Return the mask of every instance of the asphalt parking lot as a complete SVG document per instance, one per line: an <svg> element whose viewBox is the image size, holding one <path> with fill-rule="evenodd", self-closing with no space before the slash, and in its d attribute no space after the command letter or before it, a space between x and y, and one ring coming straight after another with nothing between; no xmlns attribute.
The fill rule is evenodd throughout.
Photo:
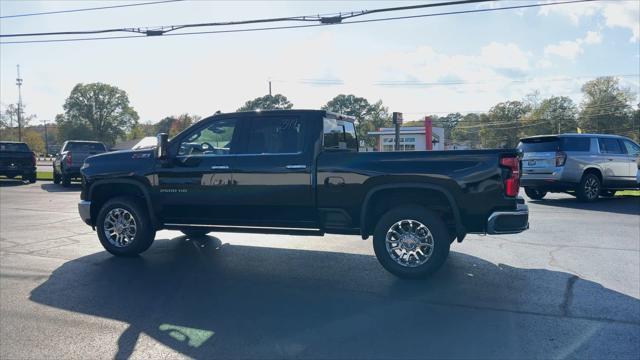
<svg viewBox="0 0 640 360"><path fill-rule="evenodd" d="M192 240L174 231L160 231L152 248L138 258L116 259L103 251L94 232L78 218L76 207L80 187L66 189L45 181L27 185L0 179L0 359L79 358L383 358L640 358L640 197L604 199L594 204L583 205L568 195L551 195L544 201L530 202L531 229L523 234L507 236L470 236L461 244L455 244L448 262L432 279L417 281L399 280L383 270L373 255L371 242L348 236L309 237L212 233L207 239Z"/></svg>

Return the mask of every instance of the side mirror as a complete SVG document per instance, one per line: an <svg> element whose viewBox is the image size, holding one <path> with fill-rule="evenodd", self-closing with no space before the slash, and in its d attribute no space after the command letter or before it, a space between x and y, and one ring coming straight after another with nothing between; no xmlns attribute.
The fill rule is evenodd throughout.
<svg viewBox="0 0 640 360"><path fill-rule="evenodd" d="M167 158L168 136L166 133L161 133L157 135L157 145L155 153L157 159L162 160Z"/></svg>

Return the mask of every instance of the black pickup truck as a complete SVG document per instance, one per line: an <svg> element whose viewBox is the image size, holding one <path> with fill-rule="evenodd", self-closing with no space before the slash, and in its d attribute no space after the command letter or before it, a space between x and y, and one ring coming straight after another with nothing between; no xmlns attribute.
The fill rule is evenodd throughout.
<svg viewBox="0 0 640 360"><path fill-rule="evenodd" d="M36 161L35 154L30 149L26 143L20 142L10 142L2 141L0 144L0 174L8 177L9 178L13 178L20 175L23 180L27 180L31 183L36 183Z"/></svg>
<svg viewBox="0 0 640 360"><path fill-rule="evenodd" d="M528 209L519 193L520 166L516 150L484 150L437 152L359 152L353 118L318 110L280 110L219 114L200 121L168 141L166 134L158 134L158 147L146 150L112 152L87 158L82 166L83 186L79 211L83 220L95 229L104 248L115 255L129 256L144 252L152 243L158 229L176 229L191 237L203 236L210 231L323 235L327 233L360 235L364 240L372 235L375 254L385 269L401 277L423 277L436 271L447 258L452 241L462 241L467 233L509 234L522 232L528 228Z"/></svg>

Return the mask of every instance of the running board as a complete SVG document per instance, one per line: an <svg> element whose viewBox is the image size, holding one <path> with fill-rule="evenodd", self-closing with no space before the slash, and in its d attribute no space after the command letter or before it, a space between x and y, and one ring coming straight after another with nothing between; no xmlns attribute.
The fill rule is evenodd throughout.
<svg viewBox="0 0 640 360"><path fill-rule="evenodd" d="M211 225L191 224L187 224L165 223L163 228L170 230L179 230L187 228L197 228L202 229L206 228L212 232L248 233L263 234L278 234L287 235L310 236L323 236L325 233L318 229L292 228L265 227L247 226L219 226Z"/></svg>

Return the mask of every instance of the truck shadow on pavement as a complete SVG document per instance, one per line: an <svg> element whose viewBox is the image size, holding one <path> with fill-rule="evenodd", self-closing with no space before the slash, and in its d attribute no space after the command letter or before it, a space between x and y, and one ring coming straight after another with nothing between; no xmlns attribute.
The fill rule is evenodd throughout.
<svg viewBox="0 0 640 360"><path fill-rule="evenodd" d="M640 215L640 197L636 196L617 196L612 198L601 198L592 203L586 203L578 201L574 198L549 199L537 200L532 200L527 198L527 202L537 205L556 207L560 207L580 210L599 211L604 212L634 215Z"/></svg>
<svg viewBox="0 0 640 360"><path fill-rule="evenodd" d="M20 179L0 178L0 187L10 187L24 185L28 184L29 183Z"/></svg>
<svg viewBox="0 0 640 360"><path fill-rule="evenodd" d="M69 261L54 271L47 280L31 292L30 300L59 309L126 322L129 326L117 339L117 358L129 358L143 334L176 351L194 358L404 358L625 357L635 357L640 351L640 300L568 273L539 269L524 269L494 264L473 256L453 252L444 267L431 279L418 281L401 280L383 271L374 256L329 252L222 244L218 238L193 239L179 237L174 239L157 239L150 250L137 258L116 258L102 252Z"/></svg>
<svg viewBox="0 0 640 360"><path fill-rule="evenodd" d="M41 189L46 191L49 192L74 192L79 191L82 189L82 185L79 183L71 183L68 187L64 187L60 184L49 183L45 183L40 185Z"/></svg>

